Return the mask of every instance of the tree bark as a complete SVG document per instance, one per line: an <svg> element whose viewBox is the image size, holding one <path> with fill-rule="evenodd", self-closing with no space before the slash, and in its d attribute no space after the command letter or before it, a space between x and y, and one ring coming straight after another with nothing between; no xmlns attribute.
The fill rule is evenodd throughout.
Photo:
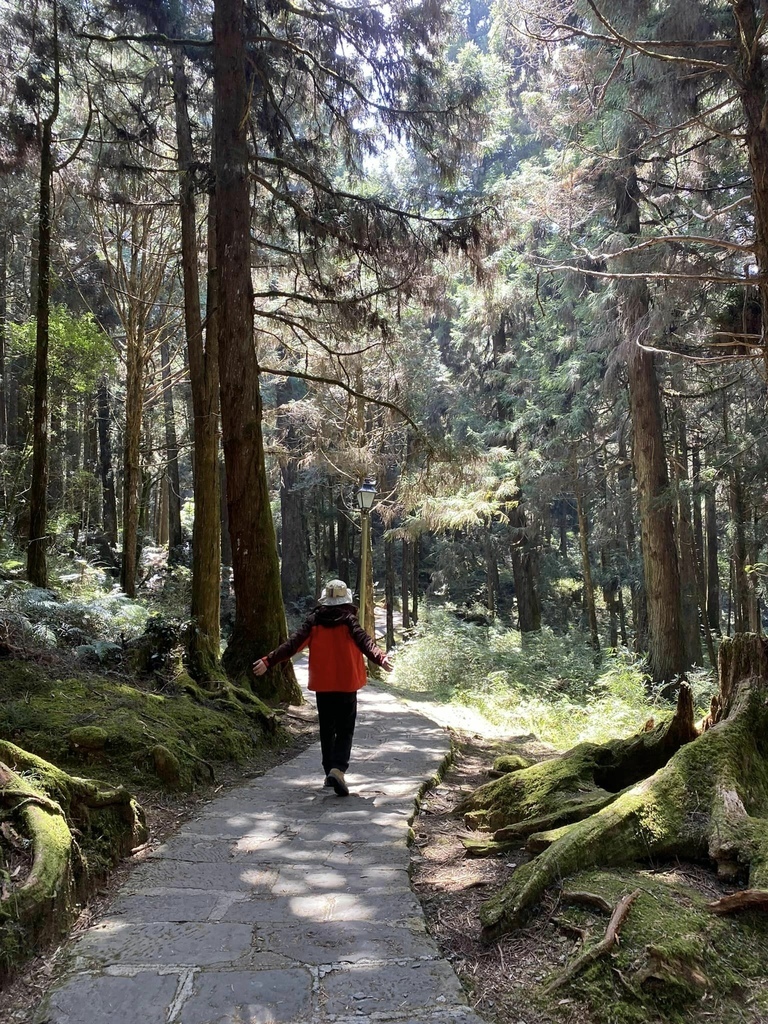
<svg viewBox="0 0 768 1024"><path fill-rule="evenodd" d="M247 135L250 93L246 79L244 8L241 0L214 0L214 59L217 267L227 270L219 275L219 362L223 444L227 473L227 497L232 548L236 613L234 629L223 660L228 673L243 677L254 661L286 639L287 631L280 589L280 571L266 475L258 365L254 346L253 295L250 264L250 201ZM257 688L261 696L280 701L302 701L290 661L272 669Z"/></svg>
<svg viewBox="0 0 768 1024"><path fill-rule="evenodd" d="M97 396L97 413L99 448L99 471L102 487L102 530L110 545L114 547L117 543L117 509L109 428L110 410L107 378L103 378L99 386Z"/></svg>
<svg viewBox="0 0 768 1024"><path fill-rule="evenodd" d="M32 297L36 307L36 344L35 351L32 473L29 504L30 514L29 537L27 553L27 578L38 587L47 587L47 556L48 420L48 371L51 239L52 227L52 179L54 168L52 145L53 126L58 115L59 99L58 8L57 0L53 0L53 68L54 98L51 113L43 120L41 134L41 154L37 229L39 238L36 283L36 292Z"/></svg>
<svg viewBox="0 0 768 1024"><path fill-rule="evenodd" d="M166 465L165 476L167 488L167 510L168 522L167 526L168 558L169 565L179 561L182 553L183 539L181 520L181 502L178 451L173 394L171 383L170 350L169 343L165 339L161 346L161 358L163 389L163 404L165 435L165 461ZM182 263L185 257L183 252Z"/></svg>
<svg viewBox="0 0 768 1024"><path fill-rule="evenodd" d="M541 609L538 591L538 552L535 540L530 537L530 531L524 511L519 501L515 506L511 506L508 513L510 527L513 531L512 552L512 567L518 613L518 626L521 633L537 632L541 630Z"/></svg>
<svg viewBox="0 0 768 1024"><path fill-rule="evenodd" d="M284 601L293 602L304 600L309 593L309 582L306 557L307 541L303 493L298 487L299 473L297 464L298 442L295 428L285 410L285 406L296 397L294 383L289 377L277 385L277 427L282 439L282 445L289 453L280 457L280 494L282 529L281 589Z"/></svg>
<svg viewBox="0 0 768 1024"><path fill-rule="evenodd" d="M768 89L762 47L762 38L764 31L763 14L753 0L733 0L731 7L735 25L735 62L739 97L745 117L744 134L752 184L752 211L754 219L754 260L757 266L757 286L760 299L763 356L766 368L768 368L768 349L765 345L768 322L768 173L768 127L764 113L768 107Z"/></svg>
<svg viewBox="0 0 768 1024"><path fill-rule="evenodd" d="M574 450L572 468L572 474L579 527L579 538L582 561L582 568L584 580L584 590L590 633L590 643L596 652L600 652L600 644L597 620L595 594L591 568L589 546L589 527L578 477L578 466L575 447Z"/></svg>
<svg viewBox="0 0 768 1024"><path fill-rule="evenodd" d="M192 677L203 683L215 680L219 673L220 643L221 549L220 478L218 448L219 399L217 261L215 229L216 206L215 193L209 199L208 226L207 319L204 336L200 300L199 259L197 239L197 220L194 181L194 155L188 109L188 85L183 53L177 47L173 57L173 80L179 174L179 195L185 328L192 400L193 490L195 513L193 526L191 616L194 623L187 645L187 660Z"/></svg>
<svg viewBox="0 0 768 1024"><path fill-rule="evenodd" d="M386 649L391 650L394 646L394 614L395 592L395 582L393 548L394 541L390 538L385 538L385 591L386 613Z"/></svg>
<svg viewBox="0 0 768 1024"><path fill-rule="evenodd" d="M410 628L410 608L409 599L410 577L410 544L407 538L403 536L401 551L401 598L402 624L404 629Z"/></svg>
<svg viewBox="0 0 768 1024"><path fill-rule="evenodd" d="M649 293L645 279L637 278L623 282L618 294L618 304L626 354L633 437L633 461L638 494L642 549L649 632L648 669L654 682L670 681L688 668L682 622L679 570L672 515L672 502L665 449L662 406L653 353L644 348L643 344L648 325ZM627 245L640 234L638 198L639 190L634 167L628 166L623 174L617 176L617 225L620 232L629 236Z"/></svg>

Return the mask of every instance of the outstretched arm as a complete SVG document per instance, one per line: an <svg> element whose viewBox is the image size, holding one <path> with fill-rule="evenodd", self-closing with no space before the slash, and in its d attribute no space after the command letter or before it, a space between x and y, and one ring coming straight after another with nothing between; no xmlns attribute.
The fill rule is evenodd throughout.
<svg viewBox="0 0 768 1024"><path fill-rule="evenodd" d="M261 676L273 665L289 659L305 647L308 642L314 620L310 617L277 648L253 664L253 671L256 676Z"/></svg>
<svg viewBox="0 0 768 1024"><path fill-rule="evenodd" d="M386 653L380 649L359 623L356 621L350 624L350 632L355 643L365 656L383 668L388 672L392 671L394 667Z"/></svg>

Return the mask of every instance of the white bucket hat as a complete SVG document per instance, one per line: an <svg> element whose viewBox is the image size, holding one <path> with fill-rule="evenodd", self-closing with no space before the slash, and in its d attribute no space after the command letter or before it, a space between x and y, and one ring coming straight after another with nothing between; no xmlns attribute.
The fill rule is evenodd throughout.
<svg viewBox="0 0 768 1024"><path fill-rule="evenodd" d="M345 582L341 580L331 580L326 584L318 603L324 606L334 606L354 603L353 594Z"/></svg>

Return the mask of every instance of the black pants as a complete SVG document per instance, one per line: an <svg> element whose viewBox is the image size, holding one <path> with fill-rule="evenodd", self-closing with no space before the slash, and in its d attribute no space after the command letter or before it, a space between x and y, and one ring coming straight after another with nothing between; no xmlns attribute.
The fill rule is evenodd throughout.
<svg viewBox="0 0 768 1024"><path fill-rule="evenodd" d="M316 692L321 746L322 764L326 775L334 768L346 772L348 768L356 720L357 704L357 692L339 692Z"/></svg>

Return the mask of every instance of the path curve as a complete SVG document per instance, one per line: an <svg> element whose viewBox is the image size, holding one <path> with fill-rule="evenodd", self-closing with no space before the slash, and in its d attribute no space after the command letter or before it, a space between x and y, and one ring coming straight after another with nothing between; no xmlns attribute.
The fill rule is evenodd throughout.
<svg viewBox="0 0 768 1024"><path fill-rule="evenodd" d="M322 786L319 745L214 801L132 873L107 916L75 942L66 973L44 999L34 1017L35 1024L311 1024L378 1022L397 1024L483 1024L467 1003L454 971L427 933L420 904L409 888L407 834L418 790L438 771L450 748L446 731L390 696L369 687L362 690L347 799Z"/></svg>

